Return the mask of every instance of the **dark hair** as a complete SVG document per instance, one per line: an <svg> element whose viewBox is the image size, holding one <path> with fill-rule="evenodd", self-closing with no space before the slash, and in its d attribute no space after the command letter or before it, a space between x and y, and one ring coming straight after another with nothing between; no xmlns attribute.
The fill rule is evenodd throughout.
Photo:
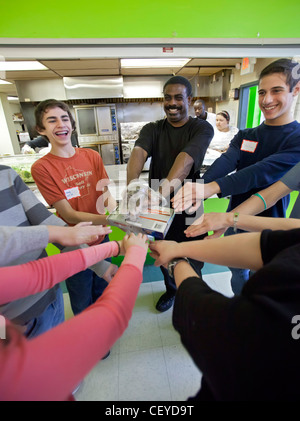
<svg viewBox="0 0 300 421"><path fill-rule="evenodd" d="M197 99L194 103L194 106L196 103L196 105L200 103L201 103L204 109L206 108L206 106L205 101L201 99Z"/></svg>
<svg viewBox="0 0 300 421"><path fill-rule="evenodd" d="M73 131L76 129L75 122L73 117L67 104L64 103L64 102L53 99L48 99L39 103L35 110L35 114L36 128L37 132L40 129L44 129L44 127L42 121L44 113L49 109L55 108L58 107L62 109L64 111L68 113L70 121L71 121Z"/></svg>
<svg viewBox="0 0 300 421"><path fill-rule="evenodd" d="M291 92L300 79L300 75L296 68L297 66L300 67L299 63L290 59L283 58L275 61L271 63L260 72L259 81L265 76L276 73L283 73L286 77L286 83L290 88Z"/></svg>
<svg viewBox="0 0 300 421"><path fill-rule="evenodd" d="M227 120L228 124L230 120L230 116L229 114L226 110L223 110L219 112L218 111L217 115L221 115Z"/></svg>
<svg viewBox="0 0 300 421"><path fill-rule="evenodd" d="M164 84L163 91L164 91L167 85L174 84L180 84L185 86L186 88L186 92L187 96L192 96L192 87L189 81L185 78L181 76L173 76Z"/></svg>

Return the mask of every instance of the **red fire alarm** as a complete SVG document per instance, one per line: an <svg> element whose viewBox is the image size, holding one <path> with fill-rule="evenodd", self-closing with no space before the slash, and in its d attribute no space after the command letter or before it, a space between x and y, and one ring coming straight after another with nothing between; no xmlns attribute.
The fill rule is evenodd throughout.
<svg viewBox="0 0 300 421"><path fill-rule="evenodd" d="M173 53L174 52L173 47L163 47L163 53Z"/></svg>

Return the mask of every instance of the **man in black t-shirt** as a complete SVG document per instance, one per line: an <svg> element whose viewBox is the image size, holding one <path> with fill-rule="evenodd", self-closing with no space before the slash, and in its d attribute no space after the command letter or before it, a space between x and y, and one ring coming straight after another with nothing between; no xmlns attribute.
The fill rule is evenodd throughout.
<svg viewBox="0 0 300 421"><path fill-rule="evenodd" d="M180 187L185 179L196 181L196 174L200 169L207 149L214 134L212 126L204 120L189 117L188 111L192 98L192 90L190 82L182 76L176 76L169 79L164 86L164 110L166 114L166 119L146 124L142 129L136 142L127 166L127 184L138 178L148 157L152 157L149 174L149 184L151 188L158 188L156 179L160 181L159 191L165 198L170 199L173 195L174 190ZM165 268L161 267L164 276L166 291L159 300L156 306L157 310L162 312L168 310L173 304L176 291L176 286L173 278L169 276L168 272ZM192 218L194 215L182 213L176 215L165 239L174 240L179 242L188 240L183 231L187 228L186 218ZM195 271L200 275L203 266L203 262L193 261Z"/></svg>

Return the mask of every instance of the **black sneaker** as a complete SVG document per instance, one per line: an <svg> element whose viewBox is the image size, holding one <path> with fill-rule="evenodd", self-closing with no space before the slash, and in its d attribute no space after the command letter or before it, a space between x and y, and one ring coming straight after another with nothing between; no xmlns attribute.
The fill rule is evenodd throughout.
<svg viewBox="0 0 300 421"><path fill-rule="evenodd" d="M171 295L171 296L166 292L160 297L156 305L156 309L160 312L164 312L166 311L173 306L175 295Z"/></svg>

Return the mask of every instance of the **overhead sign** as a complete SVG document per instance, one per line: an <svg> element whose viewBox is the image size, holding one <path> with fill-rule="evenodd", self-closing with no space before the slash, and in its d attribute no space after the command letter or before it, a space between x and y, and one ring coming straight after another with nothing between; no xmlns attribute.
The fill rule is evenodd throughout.
<svg viewBox="0 0 300 421"><path fill-rule="evenodd" d="M254 71L254 65L256 62L256 58L252 58L246 57L247 58L243 58L241 67L240 74L243 75L251 73Z"/></svg>
<svg viewBox="0 0 300 421"><path fill-rule="evenodd" d="M174 51L173 47L163 47L163 53L173 53Z"/></svg>

